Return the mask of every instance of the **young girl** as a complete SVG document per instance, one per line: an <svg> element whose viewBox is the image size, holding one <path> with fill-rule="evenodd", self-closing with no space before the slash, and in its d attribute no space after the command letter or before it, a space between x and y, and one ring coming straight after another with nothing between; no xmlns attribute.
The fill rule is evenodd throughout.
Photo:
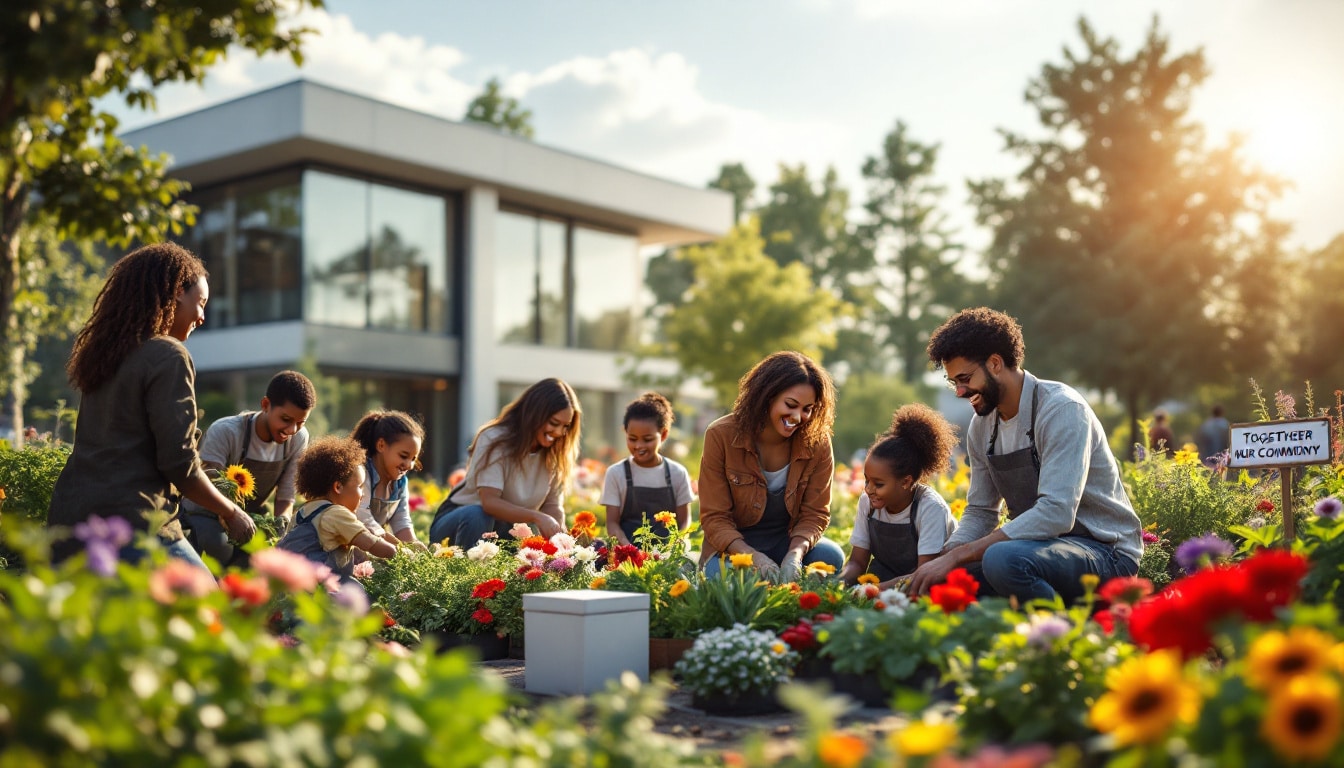
<svg viewBox="0 0 1344 768"><path fill-rule="evenodd" d="M197 404L194 391L194 365L184 344L190 333L204 322L209 290L207 270L193 254L170 242L141 247L115 262L75 343L67 367L70 382L81 394L76 436L70 456L52 491L48 525L68 530L92 516L124 518L133 529L160 537L170 555L206 567L184 537L178 516L179 493L215 516L232 541L250 541L255 529L249 515L215 488L201 467L197 446ZM62 537L53 544L53 558L59 561L81 550L80 540ZM157 508L171 513L167 523L151 531L143 513ZM134 541L118 553L122 560L135 561L144 555Z"/></svg>
<svg viewBox="0 0 1344 768"><path fill-rule="evenodd" d="M308 501L295 514L294 525L278 544L279 548L303 555L310 560L324 564L346 579L350 577L354 566L356 550L380 558L390 558L398 551L395 545L373 535L354 513L363 498L366 479L364 448L353 439L328 435L312 443L299 460L296 479L297 490Z"/></svg>
<svg viewBox="0 0 1344 768"><path fill-rule="evenodd" d="M370 533L395 547L404 542L422 549L428 548L415 536L409 510L409 495L407 473L419 465L418 460L424 440L424 429L414 418L404 412L380 410L368 413L357 423L350 436L364 448L366 456L366 479L363 498L356 512Z"/></svg>
<svg viewBox="0 0 1344 768"><path fill-rule="evenodd" d="M938 556L948 538L956 530L956 522L946 501L923 481L945 468L958 441L955 429L941 414L922 404L909 404L896 411L889 429L868 450L864 468L866 492L860 497L855 525L850 540L852 550L841 576L847 584L853 584L866 572L877 575L882 589L890 588L918 567Z"/></svg>
<svg viewBox="0 0 1344 768"><path fill-rule="evenodd" d="M824 562L838 570L845 560L840 546L821 536L828 525L834 463L830 436L834 410L835 392L829 374L813 360L797 352L778 352L761 361L739 381L739 394L731 413L713 422L707 430L700 472L701 522L704 533L702 556L707 577L717 575L727 555L750 554L754 565L763 576L793 582L805 563Z"/></svg>
<svg viewBox="0 0 1344 768"><path fill-rule="evenodd" d="M606 473L601 501L606 507L606 523L609 536L620 544L632 544L635 531L647 521L653 533L661 537L669 536L669 528L653 519L658 512L675 512L678 527L684 531L690 524L689 505L694 498L688 473L684 465L660 455L661 444L666 440L674 416L671 403L659 393L647 392L627 405L623 421L630 457L609 467Z"/></svg>
<svg viewBox="0 0 1344 768"><path fill-rule="evenodd" d="M469 448L469 463L463 480L441 505L430 528L430 540L471 547L489 530L508 538L510 527L520 522L534 527L547 538L566 529L561 496L569 481L577 458L581 420L581 407L575 391L561 379L549 378L535 383L504 408L498 416L480 428Z"/></svg>

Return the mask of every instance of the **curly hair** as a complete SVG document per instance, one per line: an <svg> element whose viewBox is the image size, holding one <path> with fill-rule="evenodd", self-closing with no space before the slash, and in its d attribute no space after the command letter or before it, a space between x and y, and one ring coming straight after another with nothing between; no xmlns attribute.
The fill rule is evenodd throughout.
<svg viewBox="0 0 1344 768"><path fill-rule="evenodd" d="M642 394L627 405L622 425L627 428L631 420L641 420L653 423L660 432L668 430L674 419L674 412L671 402L665 397L659 393L650 391Z"/></svg>
<svg viewBox="0 0 1344 768"><path fill-rule="evenodd" d="M578 457L582 411L578 397L570 385L558 378L548 378L534 383L513 401L504 407L500 414L479 429L468 449L469 456L474 453L482 433L495 426L504 427L504 437L491 445L488 455L482 456L478 466L483 467L503 457L521 463L535 449L535 436L553 415L568 408L574 410L567 434L553 443L546 455L546 463L551 476L559 481L561 487L567 487ZM502 457L494 455L502 450Z"/></svg>
<svg viewBox="0 0 1344 768"><path fill-rule="evenodd" d="M368 458L373 458L377 451L377 444L380 439L388 445L407 435L417 438L423 443L425 435L422 425L413 417L405 412L393 410L374 410L364 415L352 430L350 437L362 446ZM420 469L421 465L417 458L415 469Z"/></svg>
<svg viewBox="0 0 1344 768"><path fill-rule="evenodd" d="M190 288L208 274L202 262L189 251L171 242L143 246L114 263L102 288L96 298L89 318L77 335L66 369L70 383L75 389L86 393L94 391L111 379L127 356L152 336L166 333L172 328L179 293Z"/></svg>
<svg viewBox="0 0 1344 768"><path fill-rule="evenodd" d="M885 461L896 477L910 476L921 482L947 467L953 451L959 442L956 427L948 422L939 412L923 404L913 403L903 406L894 413L890 428L877 439L868 451L868 458Z"/></svg>
<svg viewBox="0 0 1344 768"><path fill-rule="evenodd" d="M1002 312L984 307L962 310L942 324L931 336L927 348L927 354L935 367L941 368L946 362L959 357L982 364L993 354L999 354L1008 368L1019 368L1025 354L1025 347L1020 326L1016 319Z"/></svg>
<svg viewBox="0 0 1344 768"><path fill-rule="evenodd" d="M365 449L352 438L329 434L310 443L299 459L296 470L296 488L305 499L311 500L328 496L333 490L334 484L348 482L365 462Z"/></svg>
<svg viewBox="0 0 1344 768"><path fill-rule="evenodd" d="M277 373L270 381L266 390L266 397L273 407L282 407L287 404L306 410L312 410L316 404L316 394L314 386L308 378L299 372L287 370Z"/></svg>
<svg viewBox="0 0 1344 768"><path fill-rule="evenodd" d="M732 410L739 432L753 439L768 425L770 408L776 397L786 390L800 384L808 384L813 388L816 398L811 418L802 424L795 436L800 438L805 446L811 447L830 439L834 419L835 389L829 373L820 365L807 356L793 351L781 351L773 354L760 361L739 380L739 393Z"/></svg>

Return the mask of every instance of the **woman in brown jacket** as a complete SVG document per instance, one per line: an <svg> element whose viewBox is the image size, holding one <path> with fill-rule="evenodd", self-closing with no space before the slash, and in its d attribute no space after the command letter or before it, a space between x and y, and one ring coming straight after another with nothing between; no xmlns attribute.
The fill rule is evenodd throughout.
<svg viewBox="0 0 1344 768"><path fill-rule="evenodd" d="M778 352L761 361L739 381L739 394L731 413L713 422L707 430L699 478L706 576L717 575L728 555L749 554L760 575L782 581L795 581L805 565L821 560L838 570L844 563L843 549L821 535L828 525L833 467L831 436L836 392L828 373L813 360L797 352Z"/></svg>

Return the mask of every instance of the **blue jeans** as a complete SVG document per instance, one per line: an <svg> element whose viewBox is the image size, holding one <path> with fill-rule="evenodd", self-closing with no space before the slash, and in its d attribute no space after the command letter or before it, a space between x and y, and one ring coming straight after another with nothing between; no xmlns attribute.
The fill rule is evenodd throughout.
<svg viewBox="0 0 1344 768"><path fill-rule="evenodd" d="M181 560L209 572L209 569L196 551L186 539L181 539L171 542L160 540L169 557ZM148 553L133 541L121 548L118 553L118 559L131 565L139 564Z"/></svg>
<svg viewBox="0 0 1344 768"><path fill-rule="evenodd" d="M837 573L843 567L845 558L842 548L834 542L822 537L812 548L805 553L802 560L804 568L808 565L815 562L823 562L833 566ZM720 574L722 558L718 555L714 555L704 566L704 574L706 578L716 578Z"/></svg>
<svg viewBox="0 0 1344 768"><path fill-rule="evenodd" d="M1013 540L996 543L987 548L980 563L967 568L982 584L981 595L1015 596L1022 602L1038 599L1053 600L1058 596L1068 604L1080 599L1085 592L1080 579L1087 574L1096 574L1103 584L1112 578L1136 575L1138 564L1120 554L1110 545L1085 537L1065 536L1059 538L1043 540Z"/></svg>
<svg viewBox="0 0 1344 768"><path fill-rule="evenodd" d="M512 524L489 515L479 503L460 507L446 513L431 524L429 532L430 543L438 543L447 539L453 544L466 548L474 547L486 532L493 531L503 538L512 538L508 532Z"/></svg>

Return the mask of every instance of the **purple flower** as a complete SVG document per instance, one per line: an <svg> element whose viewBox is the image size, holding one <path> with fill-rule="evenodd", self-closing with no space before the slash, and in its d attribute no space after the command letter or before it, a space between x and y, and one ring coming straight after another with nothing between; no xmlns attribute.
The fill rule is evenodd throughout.
<svg viewBox="0 0 1344 768"><path fill-rule="evenodd" d="M560 572L566 571L572 568L575 562L572 558L566 557L556 557L545 566L550 570Z"/></svg>
<svg viewBox="0 0 1344 768"><path fill-rule="evenodd" d="M123 518L114 516L107 518L92 515L84 521L74 526L74 536L85 543L89 569L98 576L108 577L115 573L120 549L133 539L133 531L129 522Z"/></svg>
<svg viewBox="0 0 1344 768"><path fill-rule="evenodd" d="M1030 622L1018 625L1017 631L1025 636L1027 644L1042 649L1049 649L1053 644L1054 640L1067 634L1071 628L1069 622L1059 616L1052 614L1037 613L1031 617Z"/></svg>
<svg viewBox="0 0 1344 768"><path fill-rule="evenodd" d="M1234 551L1234 547L1211 532L1203 536L1187 540L1176 548L1175 557L1177 563L1187 574L1191 574L1199 568L1212 562L1230 558Z"/></svg>
<svg viewBox="0 0 1344 768"><path fill-rule="evenodd" d="M96 541L86 546L87 562L89 570L98 576L109 577L115 574L118 561L118 549L103 542Z"/></svg>
<svg viewBox="0 0 1344 768"><path fill-rule="evenodd" d="M330 593L331 598L334 603L345 608L357 616L362 616L368 613L370 605L367 593L361 585L347 581L341 583L337 591Z"/></svg>
<svg viewBox="0 0 1344 768"><path fill-rule="evenodd" d="M1344 502L1337 498L1332 496L1327 496L1317 501L1314 507L1314 511L1317 516L1326 519L1336 519L1344 509Z"/></svg>

